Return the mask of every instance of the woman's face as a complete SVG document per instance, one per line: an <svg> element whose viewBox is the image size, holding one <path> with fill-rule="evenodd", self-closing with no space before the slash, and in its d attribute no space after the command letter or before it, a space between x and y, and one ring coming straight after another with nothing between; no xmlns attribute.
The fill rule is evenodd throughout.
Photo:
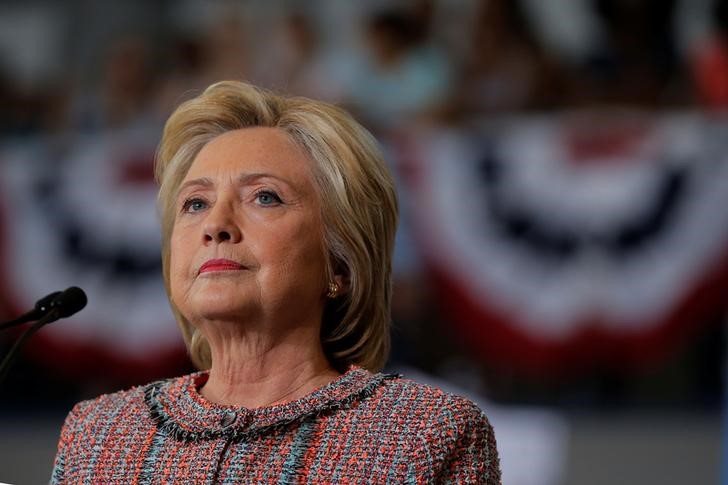
<svg viewBox="0 0 728 485"><path fill-rule="evenodd" d="M287 325L320 324L326 283L319 200L313 178L311 162L283 131L273 128L255 127L228 132L207 143L194 160L176 197L176 214L171 240L170 276L172 300L181 313L194 324L211 320L244 320L248 322L281 322Z"/></svg>

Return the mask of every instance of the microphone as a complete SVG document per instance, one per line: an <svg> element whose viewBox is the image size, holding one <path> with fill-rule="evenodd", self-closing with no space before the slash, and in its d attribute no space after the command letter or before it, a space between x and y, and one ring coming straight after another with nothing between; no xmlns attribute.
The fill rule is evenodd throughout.
<svg viewBox="0 0 728 485"><path fill-rule="evenodd" d="M52 300L49 306L49 314L55 312L56 317L45 322L46 324L61 318L66 318L76 313L85 307L87 303L87 297L85 293L81 288L74 286L68 288L52 299Z"/></svg>
<svg viewBox="0 0 728 485"><path fill-rule="evenodd" d="M41 317L23 333L0 364L0 383L2 383L8 371L18 352L29 338L43 326L56 320L70 316L76 313L85 307L87 303L87 297L85 293L81 288L75 287L70 287L62 292L55 292L48 295L37 302L35 309L28 314L35 312L42 313Z"/></svg>
<svg viewBox="0 0 728 485"><path fill-rule="evenodd" d="M49 310L54 300L64 292L56 291L47 295L36 302L34 309L13 320L0 324L0 330L18 325L33 320L37 320L43 317Z"/></svg>

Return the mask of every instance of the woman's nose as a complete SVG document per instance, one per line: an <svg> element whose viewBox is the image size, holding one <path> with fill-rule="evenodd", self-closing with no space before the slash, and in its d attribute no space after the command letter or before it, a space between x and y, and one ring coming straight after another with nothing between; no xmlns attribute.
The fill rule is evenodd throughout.
<svg viewBox="0 0 728 485"><path fill-rule="evenodd" d="M203 234L205 242L211 242L220 243L224 242L237 243L242 240L242 232L235 220L232 210L224 207L215 206L210 212L205 222Z"/></svg>

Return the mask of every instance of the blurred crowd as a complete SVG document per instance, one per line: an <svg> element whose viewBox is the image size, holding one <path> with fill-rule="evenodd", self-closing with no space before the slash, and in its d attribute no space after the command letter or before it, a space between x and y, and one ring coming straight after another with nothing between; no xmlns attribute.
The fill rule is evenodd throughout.
<svg viewBox="0 0 728 485"><path fill-rule="evenodd" d="M87 131L160 123L176 103L215 80L230 78L245 79L275 90L328 100L351 108L373 130L385 130L423 122L449 122L501 113L607 106L662 108L693 106L715 109L728 107L728 8L725 1L653 0L634 1L618 0L417 0L386 2L339 2L328 0L301 2L144 1L96 2L77 0L65 2L2 2L0 14L0 134L9 135Z"/></svg>

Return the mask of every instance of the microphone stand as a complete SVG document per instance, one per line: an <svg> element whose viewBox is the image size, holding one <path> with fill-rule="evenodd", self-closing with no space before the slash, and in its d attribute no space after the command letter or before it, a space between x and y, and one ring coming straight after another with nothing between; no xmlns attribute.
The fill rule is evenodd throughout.
<svg viewBox="0 0 728 485"><path fill-rule="evenodd" d="M11 365L15 359L19 351L33 334L37 332L41 327L60 318L60 308L54 308L49 312L30 326L14 344L8 353L0 364L0 385L3 382Z"/></svg>
<svg viewBox="0 0 728 485"><path fill-rule="evenodd" d="M56 291L47 295L36 302L34 309L13 320L6 322L0 324L0 331L29 321L41 319L52 307L57 298L58 298L64 293L60 291Z"/></svg>
<svg viewBox="0 0 728 485"><path fill-rule="evenodd" d="M28 321L24 316L19 317L19 318L5 322L0 324L0 330L6 329L14 326L19 325Z"/></svg>

